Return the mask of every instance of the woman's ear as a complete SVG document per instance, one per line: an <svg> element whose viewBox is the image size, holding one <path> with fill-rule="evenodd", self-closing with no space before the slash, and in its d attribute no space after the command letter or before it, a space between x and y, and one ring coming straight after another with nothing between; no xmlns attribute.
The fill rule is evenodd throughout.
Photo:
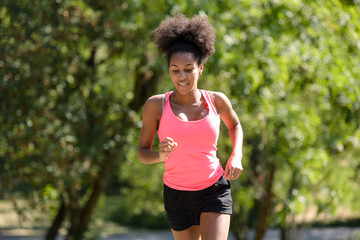
<svg viewBox="0 0 360 240"><path fill-rule="evenodd" d="M204 64L201 64L199 68L199 75L201 75L203 71Z"/></svg>

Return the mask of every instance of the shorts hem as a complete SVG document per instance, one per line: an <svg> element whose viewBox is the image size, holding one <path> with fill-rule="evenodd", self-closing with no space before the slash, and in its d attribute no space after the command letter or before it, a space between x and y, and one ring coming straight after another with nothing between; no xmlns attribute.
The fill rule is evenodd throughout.
<svg viewBox="0 0 360 240"><path fill-rule="evenodd" d="M204 210L199 213L203 213L207 212L206 213L210 212L224 214L232 215L232 211L231 209L221 210L220 211L218 210L206 209L208 210Z"/></svg>
<svg viewBox="0 0 360 240"><path fill-rule="evenodd" d="M208 209L210 210L205 210L200 212L200 214L203 213L208 213L210 212L223 214L230 215L232 215L232 210L228 209L219 211L218 210L214 210ZM193 226L198 226L201 224L199 223L200 224L194 223L184 226L178 227L172 227L170 226L171 229L175 231L183 231Z"/></svg>
<svg viewBox="0 0 360 240"><path fill-rule="evenodd" d="M175 228L170 226L171 229L175 231L183 231L193 226L198 226L201 224L189 224L191 225L187 225L183 227L184 226L180 227L175 227Z"/></svg>

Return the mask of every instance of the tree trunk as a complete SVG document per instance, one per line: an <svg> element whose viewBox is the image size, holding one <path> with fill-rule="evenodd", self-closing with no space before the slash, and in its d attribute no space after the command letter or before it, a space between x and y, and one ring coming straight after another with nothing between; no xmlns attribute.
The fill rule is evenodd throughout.
<svg viewBox="0 0 360 240"><path fill-rule="evenodd" d="M78 235L77 230L78 232L78 227L80 212L80 208L78 192L75 188L71 188L68 192L69 196L69 204L68 208L70 226L69 227L67 235L66 240L77 240L76 236Z"/></svg>
<svg viewBox="0 0 360 240"><path fill-rule="evenodd" d="M83 239L84 234L91 219L91 217L95 209L98 202L99 198L104 191L108 173L108 169L112 169L111 168L105 167L106 169L100 172L99 175L95 181L94 185L93 190L89 198L81 212L81 213L77 228L74 232L73 240L79 240Z"/></svg>
<svg viewBox="0 0 360 240"><path fill-rule="evenodd" d="M101 164L101 168L96 178L93 183L92 192L85 205L82 209L78 211L79 215L75 221L71 223L75 225L70 226L67 238L69 240L83 240L84 234L87 229L88 224L90 223L91 217L97 205L99 199L101 195L104 191L106 183L108 178L106 178L110 175L109 173L115 166L111 162L105 161ZM112 159L110 152L105 152L106 159Z"/></svg>
<svg viewBox="0 0 360 240"><path fill-rule="evenodd" d="M148 60L146 56L142 56L139 63L135 69L135 80L134 95L133 99L129 105L130 108L135 111L138 111L148 98L155 93L157 89L160 76L163 70L154 68L152 69L142 68L148 64Z"/></svg>
<svg viewBox="0 0 360 240"><path fill-rule="evenodd" d="M281 228L281 240L285 240L294 239L290 234L291 234L291 230L288 221L287 217L288 217L290 211L289 207L287 203L284 203L284 210L283 208L284 213L280 224ZM295 167L291 167L293 168L292 173L291 183L289 188L287 192L287 195L286 200L287 198L289 203L294 199L293 190L298 188L299 183L298 179L300 179L298 175L300 171ZM296 230L296 222L292 220L292 227L295 227Z"/></svg>
<svg viewBox="0 0 360 240"><path fill-rule="evenodd" d="M285 226L281 226L280 231L280 239L283 240L288 240L288 235L289 237L288 232L286 224Z"/></svg>
<svg viewBox="0 0 360 240"><path fill-rule="evenodd" d="M94 185L93 191L90 196L83 210L82 211L81 218L79 224L79 230L85 231L86 228L89 222L90 222L91 216L95 209L100 196L104 190L105 186L106 178L105 174L103 174L97 178Z"/></svg>
<svg viewBox="0 0 360 240"><path fill-rule="evenodd" d="M63 202L62 200L61 205L55 218L51 226L48 230L46 235L45 240L55 240L58 234L58 230L59 230L66 215L66 208L64 200Z"/></svg>
<svg viewBox="0 0 360 240"><path fill-rule="evenodd" d="M259 209L258 218L259 218L258 225L257 224L254 240L261 240L263 239L267 229L268 225L268 217L269 217L272 204L274 195L272 191L274 181L275 169L275 164L271 162L269 165L269 174L268 181L266 186L264 198L263 196Z"/></svg>

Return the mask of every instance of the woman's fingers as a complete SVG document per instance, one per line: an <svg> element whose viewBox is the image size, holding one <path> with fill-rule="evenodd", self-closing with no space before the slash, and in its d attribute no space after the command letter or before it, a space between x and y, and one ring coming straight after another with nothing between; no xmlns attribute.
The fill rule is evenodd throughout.
<svg viewBox="0 0 360 240"><path fill-rule="evenodd" d="M171 138L169 137L167 137L161 141L159 146L160 154L163 160L164 161L165 161L167 157L168 157L175 147L177 147L178 144Z"/></svg>
<svg viewBox="0 0 360 240"><path fill-rule="evenodd" d="M230 167L228 164L225 169L225 173L224 175L225 179L230 180L234 180L240 177L241 173L242 173L243 169L235 167Z"/></svg>
<svg viewBox="0 0 360 240"><path fill-rule="evenodd" d="M230 180L231 178L231 173L232 175L231 169L228 164L227 164L225 168L225 171L224 176L226 180Z"/></svg>
<svg viewBox="0 0 360 240"><path fill-rule="evenodd" d="M163 139L160 144L161 147L169 147L171 149L177 146L177 143L172 139L168 137L164 139Z"/></svg>
<svg viewBox="0 0 360 240"><path fill-rule="evenodd" d="M231 173L231 179L234 179L232 180L239 178L240 174L241 176L242 170L243 169L236 168L232 168Z"/></svg>

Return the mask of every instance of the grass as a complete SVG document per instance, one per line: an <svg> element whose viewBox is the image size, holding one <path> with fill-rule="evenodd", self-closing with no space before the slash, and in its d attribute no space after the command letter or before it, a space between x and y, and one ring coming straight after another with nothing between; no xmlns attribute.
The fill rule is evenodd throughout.
<svg viewBox="0 0 360 240"><path fill-rule="evenodd" d="M29 208L23 212L23 216L19 216L13 205L11 201L0 200L0 235L7 236L44 236L49 225L51 221L48 216L42 213L38 210L32 210ZM120 225L104 220L107 212L112 210L111 208L104 211L100 211L101 209L94 215L95 219L92 223L91 226L92 232L91 230L89 234L92 236L99 235L109 235L113 234L126 233L130 232L135 231L135 229ZM26 201L17 201L22 207L26 207ZM66 229L62 228L59 232L61 236L66 234Z"/></svg>

